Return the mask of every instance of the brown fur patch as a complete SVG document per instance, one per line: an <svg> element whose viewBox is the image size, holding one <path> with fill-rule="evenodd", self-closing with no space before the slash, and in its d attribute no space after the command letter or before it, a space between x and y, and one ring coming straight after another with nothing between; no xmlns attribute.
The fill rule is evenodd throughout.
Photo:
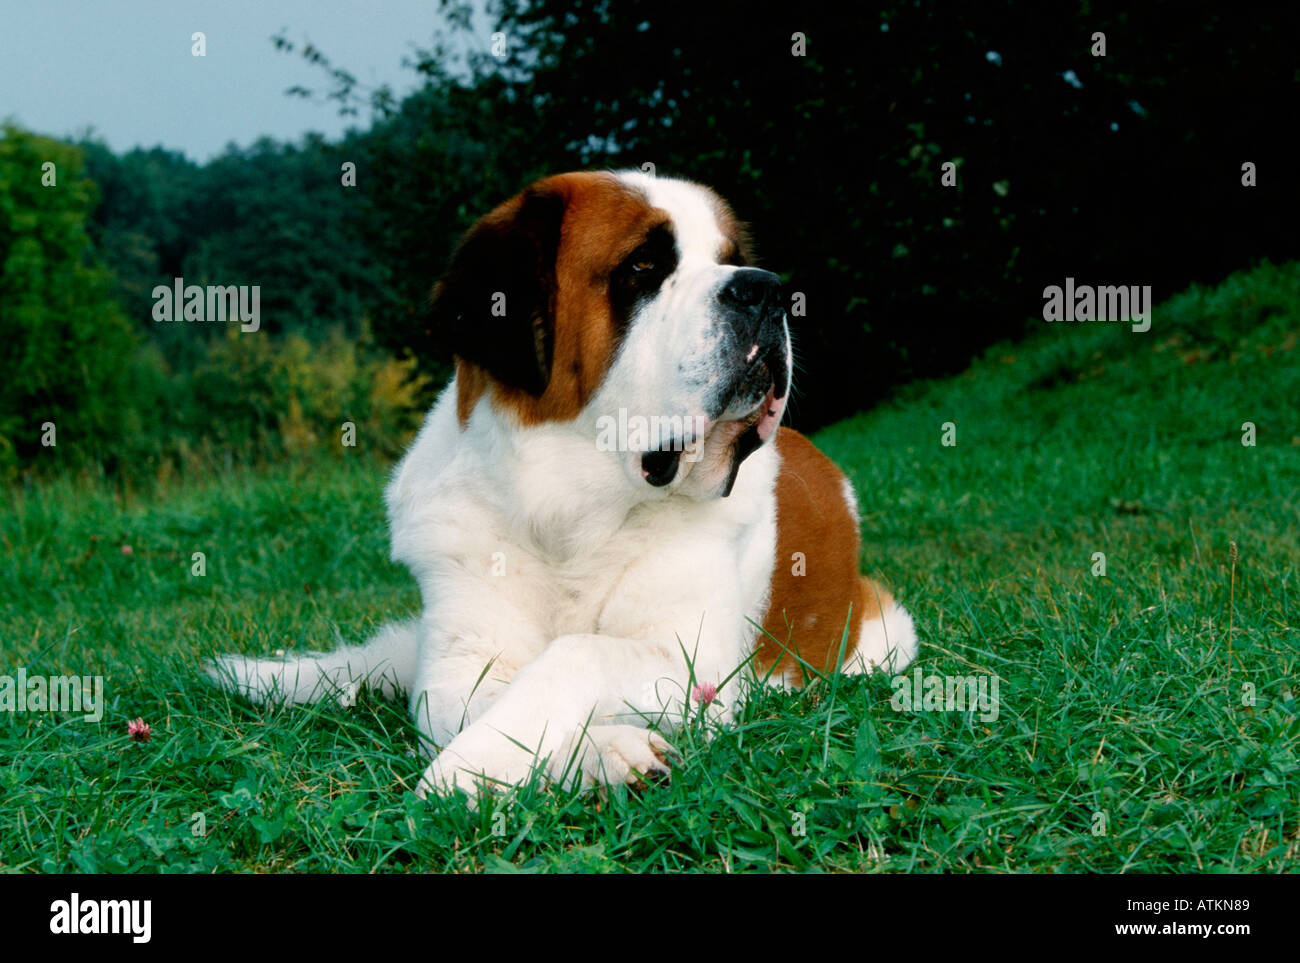
<svg viewBox="0 0 1300 963"><path fill-rule="evenodd" d="M538 183L533 189L551 190L563 197L565 210L555 272L554 346L549 383L540 397L495 381L478 366L458 360L458 416L463 427L479 399L490 391L492 404L524 426L573 419L579 414L604 377L618 340L611 312L607 280L615 267L643 241L648 231L669 218L665 211L651 207L643 195L606 172L578 172L554 176ZM504 218L519 202L518 196L487 217Z"/></svg>
<svg viewBox="0 0 1300 963"><path fill-rule="evenodd" d="M777 509L777 548L768 610L764 618L755 669L762 679L775 664L774 675L799 684L805 675L792 652L819 672L834 671L847 619L849 632L843 655L846 663L853 654L864 617L881 618L881 606L892 607L892 598L884 589L859 574L859 524L845 501L842 472L804 436L783 426L774 440L782 461L776 487ZM804 569L800 575L795 553L801 553Z"/></svg>

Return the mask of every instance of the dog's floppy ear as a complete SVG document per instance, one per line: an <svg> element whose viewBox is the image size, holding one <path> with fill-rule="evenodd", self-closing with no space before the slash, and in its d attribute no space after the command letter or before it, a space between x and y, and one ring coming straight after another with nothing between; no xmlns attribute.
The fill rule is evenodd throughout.
<svg viewBox="0 0 1300 963"><path fill-rule="evenodd" d="M556 262L567 199L545 184L533 186L479 220L460 241L447 273L434 289L431 306L432 327L441 342L460 358L483 368L496 380L540 398L549 383L554 349Z"/></svg>

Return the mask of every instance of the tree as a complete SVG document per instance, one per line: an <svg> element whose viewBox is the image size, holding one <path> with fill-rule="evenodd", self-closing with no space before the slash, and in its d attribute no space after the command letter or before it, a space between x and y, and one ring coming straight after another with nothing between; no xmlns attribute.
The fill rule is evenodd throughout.
<svg viewBox="0 0 1300 963"><path fill-rule="evenodd" d="M111 275L95 262L86 224L95 199L94 185L83 175L81 154L76 148L6 125L0 143L0 343L6 345L0 363L0 468L11 469L18 460L37 455L65 461L91 460L140 427L132 393L148 387L132 378L140 343L113 298ZM43 425L54 425L53 436Z"/></svg>

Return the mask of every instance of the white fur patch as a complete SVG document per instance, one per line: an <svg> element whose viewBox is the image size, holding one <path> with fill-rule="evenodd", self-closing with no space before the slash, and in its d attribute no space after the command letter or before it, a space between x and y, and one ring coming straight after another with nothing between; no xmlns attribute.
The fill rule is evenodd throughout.
<svg viewBox="0 0 1300 963"><path fill-rule="evenodd" d="M845 502L854 521L855 525L860 522L860 515L859 506L855 490L851 481L846 475L842 479L842 489Z"/></svg>

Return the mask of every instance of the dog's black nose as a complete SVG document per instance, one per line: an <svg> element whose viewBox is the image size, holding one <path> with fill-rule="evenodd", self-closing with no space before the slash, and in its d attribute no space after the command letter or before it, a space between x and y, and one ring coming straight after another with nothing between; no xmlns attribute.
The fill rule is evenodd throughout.
<svg viewBox="0 0 1300 963"><path fill-rule="evenodd" d="M662 487L670 483L677 474L681 451L672 450L646 452L643 456L641 464L643 476L648 483L655 487Z"/></svg>
<svg viewBox="0 0 1300 963"><path fill-rule="evenodd" d="M720 290L718 296L720 301L729 306L744 310L764 309L779 302L781 284L779 276L771 272L753 268L742 268L736 270Z"/></svg>

